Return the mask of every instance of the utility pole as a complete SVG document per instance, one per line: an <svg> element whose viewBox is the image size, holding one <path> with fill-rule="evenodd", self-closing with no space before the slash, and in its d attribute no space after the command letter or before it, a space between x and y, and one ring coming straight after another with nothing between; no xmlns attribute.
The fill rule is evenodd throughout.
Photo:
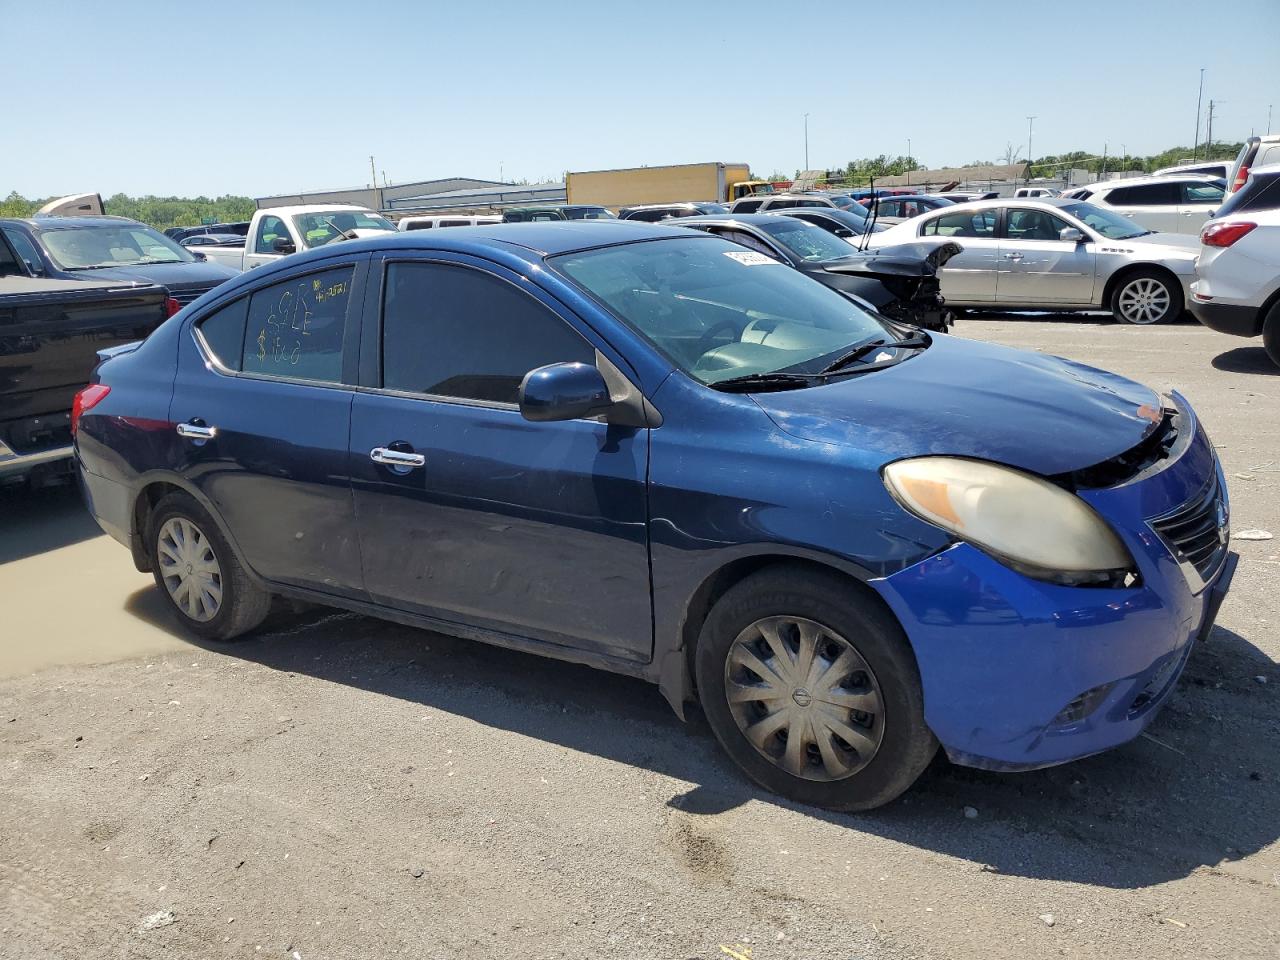
<svg viewBox="0 0 1280 960"><path fill-rule="evenodd" d="M804 167L805 171L809 171L809 162L808 139L807 124L809 113L804 113Z"/></svg>
<svg viewBox="0 0 1280 960"><path fill-rule="evenodd" d="M377 179L376 175L374 158L371 154L369 158L371 171L371 187L376 188L377 186Z"/></svg>
<svg viewBox="0 0 1280 960"><path fill-rule="evenodd" d="M1266 133L1270 134L1271 130L1272 110L1272 104L1268 104L1268 117Z"/></svg>
<svg viewBox="0 0 1280 960"><path fill-rule="evenodd" d="M1106 169L1107 155L1108 144L1104 141L1104 149L1102 157L1101 168L1099 180L1105 180Z"/></svg>
<svg viewBox="0 0 1280 960"><path fill-rule="evenodd" d="M1028 116L1027 118L1029 123L1028 127L1027 172L1027 181L1030 182L1031 176L1031 166L1033 159L1032 148L1032 135L1033 123L1037 116Z"/></svg>
<svg viewBox="0 0 1280 960"><path fill-rule="evenodd" d="M1212 150L1213 139L1212 134L1213 121L1215 106L1215 101L1210 98L1208 109L1206 135L1206 150L1205 157L1208 158Z"/></svg>
<svg viewBox="0 0 1280 960"><path fill-rule="evenodd" d="M1199 91L1197 103L1195 139L1193 146L1193 160L1198 158L1199 138L1200 120L1205 68L1200 68L1200 78Z"/></svg>
<svg viewBox="0 0 1280 960"><path fill-rule="evenodd" d="M912 143L911 138L907 138L908 147L907 162L913 165L912 156ZM906 180L908 187L910 184L911 167L909 165L906 171L907 181Z"/></svg>

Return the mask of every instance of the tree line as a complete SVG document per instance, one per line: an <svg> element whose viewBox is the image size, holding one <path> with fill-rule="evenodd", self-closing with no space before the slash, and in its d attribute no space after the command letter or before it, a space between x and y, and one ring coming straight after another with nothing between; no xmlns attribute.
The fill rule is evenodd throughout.
<svg viewBox="0 0 1280 960"><path fill-rule="evenodd" d="M212 198L201 196L193 198L144 196L132 197L119 193L103 200L105 214L127 217L147 224L160 230L175 226L196 226L206 218L219 223L249 220L257 206L253 198L229 195ZM0 201L0 217L29 217L52 198L28 199L14 191Z"/></svg>

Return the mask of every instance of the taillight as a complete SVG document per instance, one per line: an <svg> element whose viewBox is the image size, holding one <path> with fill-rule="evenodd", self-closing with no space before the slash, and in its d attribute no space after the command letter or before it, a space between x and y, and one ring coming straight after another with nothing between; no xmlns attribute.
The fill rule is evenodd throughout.
<svg viewBox="0 0 1280 960"><path fill-rule="evenodd" d="M83 414L91 409L103 400L110 393L110 388L102 384L90 384L83 388L75 394L71 413L70 426L72 436L76 434L79 420Z"/></svg>
<svg viewBox="0 0 1280 960"><path fill-rule="evenodd" d="M1249 176L1250 168L1242 164L1235 178L1231 191L1233 193L1243 188Z"/></svg>
<svg viewBox="0 0 1280 960"><path fill-rule="evenodd" d="M1200 238L1203 245L1214 247L1229 247L1256 228L1257 223L1240 221L1234 222L1226 222L1210 223L1203 229Z"/></svg>
<svg viewBox="0 0 1280 960"><path fill-rule="evenodd" d="M166 318L172 317L182 309L182 304L173 297L166 297L164 304Z"/></svg>

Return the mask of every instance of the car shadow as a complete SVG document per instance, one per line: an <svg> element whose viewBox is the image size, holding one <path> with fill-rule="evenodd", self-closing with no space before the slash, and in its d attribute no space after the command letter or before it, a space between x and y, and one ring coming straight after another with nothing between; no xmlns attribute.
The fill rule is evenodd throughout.
<svg viewBox="0 0 1280 960"><path fill-rule="evenodd" d="M4 564L104 535L86 509L76 486L71 483L60 483L35 490L19 486L0 488L0 517L4 518L0 526L0 564Z"/></svg>
<svg viewBox="0 0 1280 960"><path fill-rule="evenodd" d="M1280 368L1270 358L1263 347L1242 346L1228 350L1214 357L1211 362L1214 368L1226 372L1257 374L1269 376L1280 376Z"/></svg>
<svg viewBox="0 0 1280 960"><path fill-rule="evenodd" d="M997 774L952 766L941 754L915 787L899 800L870 814L840 814L790 803L749 784L721 752L696 706L685 724L678 720L654 687L643 681L334 610L313 608L300 614L279 605L257 633L235 644L206 644L182 633L154 587L133 593L125 605L133 614L205 650L401 700L695 784L666 802L690 815L712 816L751 801L770 803L855 830L968 861L983 871L1116 888L1140 888L1182 878L1204 868L1220 870L1275 843L1280 833L1280 752L1275 750L1276 685L1257 684L1253 676L1275 669L1271 660L1243 637L1221 628L1193 654L1180 686L1146 736L1114 751L1057 768L1018 774Z"/></svg>

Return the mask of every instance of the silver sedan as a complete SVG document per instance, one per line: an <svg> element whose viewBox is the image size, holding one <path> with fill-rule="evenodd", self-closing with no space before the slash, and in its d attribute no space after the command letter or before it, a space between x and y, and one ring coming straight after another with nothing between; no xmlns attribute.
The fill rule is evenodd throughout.
<svg viewBox="0 0 1280 960"><path fill-rule="evenodd" d="M956 205L937 210L870 236L870 247L934 240L959 242L964 251L948 261L941 275L942 293L950 307L963 308L1059 310L1107 309L1121 322L1150 325L1175 319L1183 313L1200 246L1198 237L1149 231L1122 216L1084 201L1055 199L1002 199Z"/></svg>

